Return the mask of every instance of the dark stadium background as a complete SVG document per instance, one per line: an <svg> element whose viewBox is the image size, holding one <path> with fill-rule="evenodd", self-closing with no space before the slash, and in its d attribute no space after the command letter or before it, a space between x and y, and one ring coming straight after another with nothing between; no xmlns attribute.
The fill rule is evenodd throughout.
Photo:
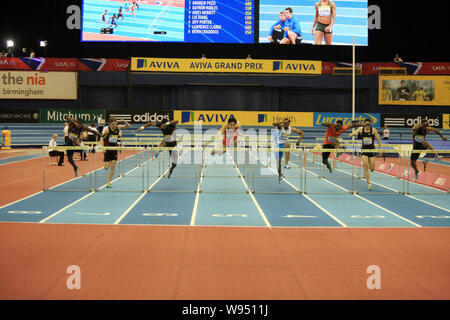
<svg viewBox="0 0 450 320"><path fill-rule="evenodd" d="M16 54L22 47L37 49L36 56L59 57L83 57L126 58L137 56L198 58L203 53L212 58L245 58L249 52L254 58L299 59L310 59L328 61L351 61L351 46L316 47L311 45L276 47L260 44L247 45L223 44L127 43L80 43L80 30L67 30L66 21L69 16L65 11L69 5L78 5L81 9L81 0L44 0L37 2L21 2L9 1L2 4L2 18L0 22L0 50L6 50L6 39L15 40ZM357 62L378 61L391 61L397 52L406 61L448 61L448 52L445 48L448 27L447 20L449 6L447 2L431 2L420 5L410 1L374 1L369 1L369 5L378 5L381 9L381 30L369 30L369 47L357 47ZM39 51L39 40L48 40L47 52Z"/></svg>

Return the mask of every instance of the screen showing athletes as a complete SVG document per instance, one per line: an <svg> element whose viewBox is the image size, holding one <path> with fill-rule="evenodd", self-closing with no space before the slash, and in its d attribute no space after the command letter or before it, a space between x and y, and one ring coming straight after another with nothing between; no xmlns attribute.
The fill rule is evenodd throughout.
<svg viewBox="0 0 450 320"><path fill-rule="evenodd" d="M82 41L100 42L104 41L119 42L176 42L199 43L255 43L254 23L254 0L228 2L212 0L84 0L82 16Z"/></svg>
<svg viewBox="0 0 450 320"><path fill-rule="evenodd" d="M368 0L323 1L307 0L288 1L282 0L260 0L259 13L259 43L286 44L297 45L301 44L324 45L353 45L353 36L355 36L355 44L361 46L368 46Z"/></svg>
<svg viewBox="0 0 450 320"><path fill-rule="evenodd" d="M416 101L420 104L422 102L427 101L429 102L435 100L436 94L436 86L434 80L382 80L382 102L397 101Z"/></svg>

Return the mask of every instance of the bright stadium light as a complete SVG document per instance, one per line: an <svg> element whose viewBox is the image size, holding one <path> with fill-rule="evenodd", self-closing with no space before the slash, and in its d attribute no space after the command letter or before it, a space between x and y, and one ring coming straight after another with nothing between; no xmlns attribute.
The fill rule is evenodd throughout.
<svg viewBox="0 0 450 320"><path fill-rule="evenodd" d="M14 47L14 42L11 40L7 40L7 48L11 48Z"/></svg>
<svg viewBox="0 0 450 320"><path fill-rule="evenodd" d="M47 40L43 40L41 41L40 42L40 47L47 47Z"/></svg>

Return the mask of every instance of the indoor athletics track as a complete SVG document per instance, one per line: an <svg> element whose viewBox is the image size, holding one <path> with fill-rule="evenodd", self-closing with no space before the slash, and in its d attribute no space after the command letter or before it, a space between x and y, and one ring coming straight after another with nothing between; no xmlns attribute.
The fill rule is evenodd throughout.
<svg viewBox="0 0 450 320"><path fill-rule="evenodd" d="M411 195L397 194L402 182L397 179L389 179L382 173L372 173L374 193L350 194L352 167L340 161L331 175L313 161L313 155L307 155L307 194L297 193L302 187L298 168L304 160L298 154L292 153L290 170L285 170L285 178L280 184L275 173L253 151L246 156L255 161L254 178L250 178L245 165L237 165L226 152L227 164L214 164L209 153L205 153L204 165L179 164L170 179L157 173L167 172L168 152L163 152L159 158L127 151L121 154L120 167L110 190L105 188L106 178L101 162L102 154L90 155L91 161L77 161L84 175L74 179L73 170L66 160L64 167L51 166L46 157L2 164L0 170L2 178L0 210L0 298L5 299L449 299L450 199L447 194L418 194L430 188L410 183ZM66 290L66 268L71 265L78 265L83 273L82 290ZM382 290L369 290L366 285L367 267L378 265L382 273ZM43 162L46 168L46 186L51 188L42 193ZM193 156L193 151L181 151L181 158ZM90 192L89 187L94 179L99 190ZM152 173L146 179L140 178L145 169ZM248 188L254 188L255 193L247 193ZM201 179L193 173L201 171Z"/></svg>

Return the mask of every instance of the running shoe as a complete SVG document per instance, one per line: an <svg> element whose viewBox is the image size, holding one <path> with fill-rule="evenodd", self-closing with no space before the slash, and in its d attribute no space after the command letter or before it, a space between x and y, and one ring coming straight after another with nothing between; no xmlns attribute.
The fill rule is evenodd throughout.
<svg viewBox="0 0 450 320"><path fill-rule="evenodd" d="M157 159L159 156L159 152L155 152L154 157L155 155L155 159Z"/></svg>
<svg viewBox="0 0 450 320"><path fill-rule="evenodd" d="M109 183L107 183L106 186L108 188L112 188L111 184Z"/></svg>
<svg viewBox="0 0 450 320"><path fill-rule="evenodd" d="M419 171L415 173L413 180L417 180L419 176L420 171Z"/></svg>
<svg viewBox="0 0 450 320"><path fill-rule="evenodd" d="M169 170L169 172L167 178L169 179L170 178L173 171L174 170Z"/></svg>
<svg viewBox="0 0 450 320"><path fill-rule="evenodd" d="M77 165L74 169L75 173L75 176L78 177L78 167Z"/></svg>
<svg viewBox="0 0 450 320"><path fill-rule="evenodd" d="M372 185L370 184L368 184L368 190L372 190Z"/></svg>
<svg viewBox="0 0 450 320"><path fill-rule="evenodd" d="M327 165L327 169L328 168L330 173L332 173L332 168L330 163L328 163Z"/></svg>
<svg viewBox="0 0 450 320"><path fill-rule="evenodd" d="M285 165L284 167L285 169L289 169L292 168L288 165Z"/></svg>

